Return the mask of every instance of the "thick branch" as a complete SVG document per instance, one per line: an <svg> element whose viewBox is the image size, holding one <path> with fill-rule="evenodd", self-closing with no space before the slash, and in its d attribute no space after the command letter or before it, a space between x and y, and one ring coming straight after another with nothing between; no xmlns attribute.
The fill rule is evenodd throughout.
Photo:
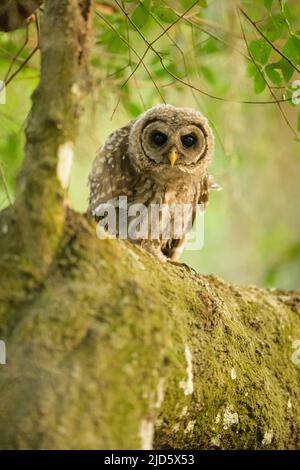
<svg viewBox="0 0 300 470"><path fill-rule="evenodd" d="M25 165L19 179L16 204L0 215L0 324L1 340L6 342L7 364L0 366L0 448L163 448L300 448L300 293L264 290L253 287L237 287L214 277L197 276L168 264L163 264L139 248L121 241L97 239L94 225L81 216L65 211L63 202L82 99L88 88L87 58L89 37L90 0L47 0L45 4L45 16L41 38L42 65L41 82L33 97L33 107L28 121Z"/></svg>
<svg viewBox="0 0 300 470"><path fill-rule="evenodd" d="M112 240L98 240L93 227L83 217L70 214L60 252L41 288L20 307L22 315L15 313L15 328L4 338L7 345L7 366L2 366L0 378L0 448L147 448L151 447L190 448L300 448L300 350L293 348L300 337L300 294L252 287L237 287L212 276L196 276L181 268L161 263L144 251L124 242Z"/></svg>
<svg viewBox="0 0 300 470"><path fill-rule="evenodd" d="M41 53L41 76L39 85L33 95L33 105L27 122L25 156L24 165L18 179L16 201L14 207L0 216L0 226L4 228L0 232L0 268L6 275L0 287L0 297L14 305L16 298L24 292L24 285L28 291L38 284L49 268L55 255L63 230L65 214L64 198L72 163L73 149L84 98L90 87L90 79L88 68L92 0L45 0L44 5L44 12L41 31L40 45ZM0 305L0 319L6 306ZM13 261L18 261L12 270Z"/></svg>
<svg viewBox="0 0 300 470"><path fill-rule="evenodd" d="M41 78L39 86L33 96L33 104L26 131L25 163L19 179L16 206L18 217L22 224L23 239L26 250L30 253L34 250L39 263L39 269L43 269L44 265L48 266L60 238L64 217L63 199L72 162L74 140L76 139L79 116L82 109L82 101L88 89L89 79L87 62L89 49L90 17L91 1L67 0L53 0L45 2L45 12L41 35Z"/></svg>

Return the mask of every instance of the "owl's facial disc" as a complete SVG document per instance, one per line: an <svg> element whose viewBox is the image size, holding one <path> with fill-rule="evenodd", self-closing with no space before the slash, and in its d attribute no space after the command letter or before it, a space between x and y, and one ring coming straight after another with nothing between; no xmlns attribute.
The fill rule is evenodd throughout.
<svg viewBox="0 0 300 470"><path fill-rule="evenodd" d="M178 164L189 165L197 164L205 155L207 151L207 147L206 136L205 132L200 125L192 124L187 124L178 128L175 134L176 147L177 147L179 155L181 156L181 161L178 161Z"/></svg>
<svg viewBox="0 0 300 470"><path fill-rule="evenodd" d="M192 165L198 163L205 155L207 148L205 132L202 127L192 123L181 123L172 125L162 120L155 120L147 123L142 132L141 143L144 153L148 159L157 164L166 165L170 167Z"/></svg>
<svg viewBox="0 0 300 470"><path fill-rule="evenodd" d="M167 124L164 121L156 120L147 124L144 128L142 133L141 142L142 147L144 152L148 159L158 164L166 163L165 156L170 146L170 130Z"/></svg>

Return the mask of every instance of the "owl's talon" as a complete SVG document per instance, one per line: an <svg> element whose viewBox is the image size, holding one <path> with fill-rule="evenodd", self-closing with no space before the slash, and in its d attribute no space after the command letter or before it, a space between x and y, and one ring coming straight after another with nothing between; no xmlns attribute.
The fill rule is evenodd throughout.
<svg viewBox="0 0 300 470"><path fill-rule="evenodd" d="M189 266L185 263L183 263L176 261L168 259L167 262L174 265L175 266L186 269L189 272L198 275L198 274L195 270L195 269L190 266Z"/></svg>

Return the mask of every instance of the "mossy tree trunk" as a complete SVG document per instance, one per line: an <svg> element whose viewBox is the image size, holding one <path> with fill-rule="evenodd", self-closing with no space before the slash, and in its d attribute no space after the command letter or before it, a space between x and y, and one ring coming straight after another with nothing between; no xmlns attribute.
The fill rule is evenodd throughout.
<svg viewBox="0 0 300 470"><path fill-rule="evenodd" d="M0 365L0 448L7 448L226 448L300 448L300 293L235 286L211 276L198 276L182 268L160 262L142 250L126 242L96 238L94 223L66 208L64 202L68 172L82 103L90 82L87 66L90 35L91 5L89 0L47 0L45 6L41 45L42 63L41 82L33 97L33 107L28 121L25 165L18 181L18 190L15 204L0 215L0 339L6 343L7 365Z"/></svg>

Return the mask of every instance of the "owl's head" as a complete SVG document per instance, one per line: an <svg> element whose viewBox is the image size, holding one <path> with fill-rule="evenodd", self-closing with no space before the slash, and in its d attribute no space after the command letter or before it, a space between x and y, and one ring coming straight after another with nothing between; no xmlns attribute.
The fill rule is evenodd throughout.
<svg viewBox="0 0 300 470"><path fill-rule="evenodd" d="M169 105L158 105L143 113L134 123L129 134L129 154L132 162L138 171L147 171L155 176L159 176L160 180L187 175L196 176L207 169L213 152L213 135L205 117L200 113L190 108L180 108Z"/></svg>

